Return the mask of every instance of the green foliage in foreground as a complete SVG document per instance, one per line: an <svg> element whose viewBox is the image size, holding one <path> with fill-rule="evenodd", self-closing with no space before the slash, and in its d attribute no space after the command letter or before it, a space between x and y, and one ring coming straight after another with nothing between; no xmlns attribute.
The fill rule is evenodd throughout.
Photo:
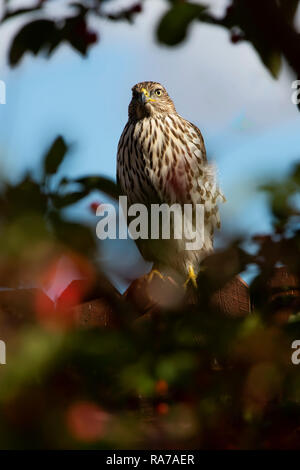
<svg viewBox="0 0 300 470"><path fill-rule="evenodd" d="M291 362L293 340L300 339L300 323L295 311L285 322L279 321L267 300L266 281L279 262L296 276L300 274L300 248L299 215L296 204L300 186L300 165L285 182L266 184L274 221L274 233L267 237L256 237L257 253L251 256L242 248L244 240L235 240L225 249L209 258L199 280L199 302L179 309L170 308L136 321L132 306L123 299L114 299L112 307L116 319L115 326L85 328L60 322L64 312L57 311L50 328L43 315L53 315L37 302L32 308L34 315L30 317L27 304L20 305L17 313L25 321L13 324L10 309L0 308L0 336L7 341L7 364L0 369L0 448L279 448L299 448L300 388L299 368ZM37 282L51 278L53 260L66 255L76 259L87 277L100 275L101 266L95 266L96 244L90 227L66 219L64 210L94 190L107 191L110 196L118 194L118 188L105 178L89 177L73 181L52 179L67 152L67 146L60 136L45 157L39 182L27 175L16 185L2 183L0 200L0 285L15 288L29 280ZM260 272L251 287L255 306L254 311L245 318L220 315L211 305L210 300L214 292L250 264L255 264Z"/></svg>

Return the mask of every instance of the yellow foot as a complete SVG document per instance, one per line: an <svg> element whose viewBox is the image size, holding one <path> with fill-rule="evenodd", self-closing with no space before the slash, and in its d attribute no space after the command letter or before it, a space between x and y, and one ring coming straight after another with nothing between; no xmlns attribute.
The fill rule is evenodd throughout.
<svg viewBox="0 0 300 470"><path fill-rule="evenodd" d="M188 277L184 284L184 288L187 288L188 284L191 282L196 289L197 287L197 275L195 273L193 266L189 266L188 273Z"/></svg>
<svg viewBox="0 0 300 470"><path fill-rule="evenodd" d="M161 280L164 280L164 276L161 273L161 272L156 269L155 269L151 271L149 275L147 280L149 283L153 281L154 276L158 276Z"/></svg>

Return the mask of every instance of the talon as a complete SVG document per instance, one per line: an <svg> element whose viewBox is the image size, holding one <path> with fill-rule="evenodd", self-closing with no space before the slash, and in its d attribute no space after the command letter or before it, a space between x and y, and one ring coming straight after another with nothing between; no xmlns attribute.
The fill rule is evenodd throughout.
<svg viewBox="0 0 300 470"><path fill-rule="evenodd" d="M188 271L188 277L184 284L184 286L185 290L190 282L191 282L196 289L198 287L197 282L197 275L195 273L193 266L189 266Z"/></svg>
<svg viewBox="0 0 300 470"><path fill-rule="evenodd" d="M147 282L152 282L152 281L154 277L154 276L158 276L161 280L164 280L164 276L161 273L161 272L156 269L155 269L151 271L148 277Z"/></svg>

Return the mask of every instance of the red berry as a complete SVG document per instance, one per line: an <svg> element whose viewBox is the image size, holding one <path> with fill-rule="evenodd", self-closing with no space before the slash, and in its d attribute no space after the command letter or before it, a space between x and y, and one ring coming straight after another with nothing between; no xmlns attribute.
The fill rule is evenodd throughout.
<svg viewBox="0 0 300 470"><path fill-rule="evenodd" d="M167 403L159 403L157 406L157 413L161 415L164 415L168 413L169 411L169 407Z"/></svg>
<svg viewBox="0 0 300 470"><path fill-rule="evenodd" d="M92 202L89 207L90 207L90 210L94 213L96 213L98 208L101 204L102 203L96 202Z"/></svg>
<svg viewBox="0 0 300 470"><path fill-rule="evenodd" d="M89 44L93 44L97 42L98 41L98 37L97 33L93 32L87 32L86 37L86 42Z"/></svg>
<svg viewBox="0 0 300 470"><path fill-rule="evenodd" d="M168 389L168 383L164 380L160 380L156 382L155 387L157 393L161 395L163 395L167 393Z"/></svg>
<svg viewBox="0 0 300 470"><path fill-rule="evenodd" d="M130 8L130 12L133 13L138 13L142 12L142 5L139 3L138 3L134 5Z"/></svg>
<svg viewBox="0 0 300 470"><path fill-rule="evenodd" d="M242 36L238 33L232 33L231 36L231 42L234 44L236 44L242 41L243 40L243 36Z"/></svg>

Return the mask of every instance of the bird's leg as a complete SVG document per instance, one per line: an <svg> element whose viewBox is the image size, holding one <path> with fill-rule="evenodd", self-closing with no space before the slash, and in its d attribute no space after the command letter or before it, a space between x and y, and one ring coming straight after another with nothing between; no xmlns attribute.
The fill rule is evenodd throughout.
<svg viewBox="0 0 300 470"><path fill-rule="evenodd" d="M197 276L192 265L189 265L188 272L188 277L184 284L184 288L187 288L188 284L191 282L196 289L197 287Z"/></svg>
<svg viewBox="0 0 300 470"><path fill-rule="evenodd" d="M147 280L149 283L153 281L154 276L158 276L160 279L164 280L164 277L161 272L157 269L152 269L149 275Z"/></svg>

